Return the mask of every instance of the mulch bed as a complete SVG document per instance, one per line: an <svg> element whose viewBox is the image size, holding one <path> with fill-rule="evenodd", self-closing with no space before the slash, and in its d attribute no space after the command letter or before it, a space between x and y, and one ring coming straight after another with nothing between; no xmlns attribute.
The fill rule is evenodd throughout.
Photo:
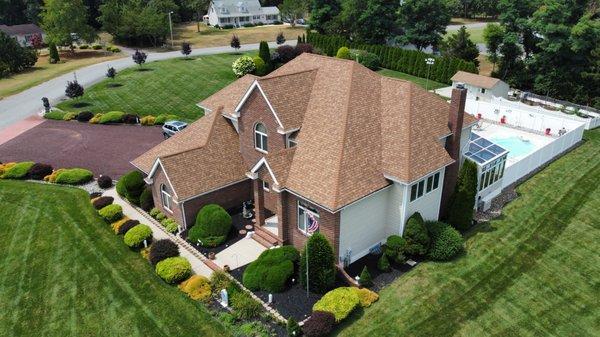
<svg viewBox="0 0 600 337"><path fill-rule="evenodd" d="M235 213L239 210L227 210L231 214L232 220L232 229L225 243L220 245L216 247L203 247L195 243L190 243L194 248L207 257L210 252L217 254L224 250L230 246L244 238L246 235L239 234L239 230L244 229L246 225L254 225L250 219L244 219L241 213ZM181 235L186 241L187 239L188 229L181 233Z"/></svg>
<svg viewBox="0 0 600 337"><path fill-rule="evenodd" d="M374 291L378 292L393 282L399 277L414 268L407 264L399 265L390 260L390 264L392 268L390 272L382 272L377 267L378 260L382 254L368 254L354 262L344 269L353 278L361 273L365 265L368 269L374 284L370 289ZM419 262L419 260L412 258L413 261Z"/></svg>

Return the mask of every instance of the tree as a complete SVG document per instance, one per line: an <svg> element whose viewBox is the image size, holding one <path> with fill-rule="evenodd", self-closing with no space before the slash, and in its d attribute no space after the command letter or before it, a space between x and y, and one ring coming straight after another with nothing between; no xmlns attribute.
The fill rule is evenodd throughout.
<svg viewBox="0 0 600 337"><path fill-rule="evenodd" d="M364 287L371 287L373 284L372 278L368 270L367 266L364 266L364 267L359 277L359 284Z"/></svg>
<svg viewBox="0 0 600 337"><path fill-rule="evenodd" d="M106 74L106 77L114 80L115 77L117 73L116 69L113 67L109 67Z"/></svg>
<svg viewBox="0 0 600 337"><path fill-rule="evenodd" d="M410 216L403 232L403 236L406 240L406 253L415 256L424 256L427 252L430 243L430 239L425 226L424 221L419 212L417 212Z"/></svg>
<svg viewBox="0 0 600 337"><path fill-rule="evenodd" d="M516 33L509 32L505 34L499 49L499 53L500 55L498 65L498 71L491 75L496 76L505 81L510 85L514 87L521 87L523 82L522 77L522 73L525 69L525 66L521 56L523 52L521 48L518 44L518 37Z"/></svg>
<svg viewBox="0 0 600 337"><path fill-rule="evenodd" d="M310 292L323 293L329 290L334 285L336 272L334 251L330 244L324 235L320 233L316 233L310 236L300 259L300 280L305 290L308 284ZM308 282L307 279L307 260L308 262Z"/></svg>
<svg viewBox="0 0 600 337"><path fill-rule="evenodd" d="M468 62L473 62L477 66L479 66L479 62L477 58L479 55L479 51L475 43L470 40L470 35L467 31L466 27L462 26L458 31L450 35L441 45L441 50L443 55L459 58Z"/></svg>
<svg viewBox="0 0 600 337"><path fill-rule="evenodd" d="M137 48L132 56L133 61L141 67L146 61L147 57L147 54L139 50Z"/></svg>
<svg viewBox="0 0 600 337"><path fill-rule="evenodd" d="M230 44L230 46L236 50L237 52L241 47L240 41L238 37L238 36L234 34L231 39Z"/></svg>
<svg viewBox="0 0 600 337"><path fill-rule="evenodd" d="M37 53L43 46L44 42L41 34L40 34L37 33L32 35L30 42L32 46L36 51Z"/></svg>
<svg viewBox="0 0 600 337"><path fill-rule="evenodd" d="M477 183L478 179L477 174L477 166L473 161L465 160L460 170L458 180L451 198L448 211L448 222L454 227L459 230L465 230L471 227L473 216L473 211L475 203L475 199L477 192Z"/></svg>
<svg viewBox="0 0 600 337"><path fill-rule="evenodd" d="M261 41L259 45L259 54L258 56L265 62L266 68L267 69L265 69L267 73L271 71L272 69L272 64L270 52L268 44L266 41Z"/></svg>
<svg viewBox="0 0 600 337"><path fill-rule="evenodd" d="M284 44L286 40L284 35L283 32L279 32L276 37L276 43L279 45Z"/></svg>
<svg viewBox="0 0 600 337"><path fill-rule="evenodd" d="M183 42L181 48L181 53L187 57L192 51L190 43L186 42Z"/></svg>
<svg viewBox="0 0 600 337"><path fill-rule="evenodd" d="M185 3L188 8L194 11L195 15L194 16L196 21L197 27L197 32L200 32L200 23L202 20L202 15L207 9L209 5L210 1L208 0L187 0Z"/></svg>
<svg viewBox="0 0 600 337"><path fill-rule="evenodd" d="M313 29L322 34L325 33L330 33L331 26L340 12L341 8L339 0L311 0L310 7L310 16L309 27Z"/></svg>
<svg viewBox="0 0 600 337"><path fill-rule="evenodd" d="M382 271L383 272L388 272L391 270L391 266L386 254L382 254L380 258L378 260L377 266L378 270Z"/></svg>
<svg viewBox="0 0 600 337"><path fill-rule="evenodd" d="M289 21L291 26L294 27L297 20L303 18L307 11L307 0L284 0L282 4L279 7L281 15L284 20Z"/></svg>
<svg viewBox="0 0 600 337"><path fill-rule="evenodd" d="M92 42L97 36L93 28L88 24L87 13L87 9L82 0L46 0L42 16L42 26L48 36L49 40L58 45L68 46L72 47L73 43L81 39L87 42Z"/></svg>
<svg viewBox="0 0 600 337"><path fill-rule="evenodd" d="M407 0L400 6L399 25L404 28L404 35L399 37L402 42L406 42L414 44L420 51L431 45L436 49L446 31L446 27L449 23L451 19L450 9L446 0Z"/></svg>
<svg viewBox="0 0 600 337"><path fill-rule="evenodd" d="M494 23L488 23L484 29L483 33L483 37L485 41L488 54L487 58L493 65L492 73L495 69L495 66L499 59L498 51L504 37L504 32L503 27L499 25Z"/></svg>
<svg viewBox="0 0 600 337"><path fill-rule="evenodd" d="M67 84L65 92L66 96L72 99L75 99L81 97L84 93L84 88L75 80L73 81L69 81Z"/></svg>
<svg viewBox="0 0 600 337"><path fill-rule="evenodd" d="M55 43L54 42L50 42L48 46L49 52L49 62L53 64L58 62L60 61L60 57Z"/></svg>
<svg viewBox="0 0 600 337"><path fill-rule="evenodd" d="M506 31L517 34L518 38L522 43L526 57L536 50L536 45L539 39L535 37L531 24L530 18L540 5L543 0L516 1L512 0L499 0L498 7L500 14L499 18Z"/></svg>
<svg viewBox="0 0 600 337"><path fill-rule="evenodd" d="M3 76L2 77L6 76L10 73L15 73L20 72L35 65L37 58L37 54L33 49L20 46L17 41L0 30L0 71Z"/></svg>
<svg viewBox="0 0 600 337"><path fill-rule="evenodd" d="M386 0L344 0L342 3L342 9L339 20L342 30L341 34L354 41L370 44L385 44L387 39L398 33L396 26L396 13L399 7L399 2Z"/></svg>

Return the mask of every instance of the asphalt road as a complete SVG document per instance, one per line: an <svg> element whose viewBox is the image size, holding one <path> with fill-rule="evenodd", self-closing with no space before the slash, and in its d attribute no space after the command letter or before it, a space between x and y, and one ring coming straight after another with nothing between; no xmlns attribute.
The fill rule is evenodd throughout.
<svg viewBox="0 0 600 337"><path fill-rule="evenodd" d="M28 117L39 113L43 108L41 97L47 97L50 101L51 105L57 104L60 100L65 98L64 90L68 81L72 81L74 76L73 73L69 73L43 83L17 94L8 97L0 101L0 131L15 123L19 122ZM130 67L135 64L129 55L120 59L103 62L82 68L76 71L76 76L79 83L85 87L87 87L104 79L107 68L111 66L118 70ZM232 47L221 47L199 48L193 50L191 56L216 54L232 52ZM146 62L182 57L181 51L172 51L174 52L154 53L148 53L148 57ZM240 51L259 50L259 44L246 44L241 46ZM277 44L274 42L269 42L270 48L276 48ZM295 41L290 41L287 44L295 45Z"/></svg>

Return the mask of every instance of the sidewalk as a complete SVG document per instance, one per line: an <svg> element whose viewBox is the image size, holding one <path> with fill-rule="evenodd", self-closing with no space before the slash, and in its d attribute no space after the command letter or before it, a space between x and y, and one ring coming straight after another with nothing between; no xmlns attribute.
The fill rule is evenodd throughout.
<svg viewBox="0 0 600 337"><path fill-rule="evenodd" d="M189 261L195 274L202 275L206 277L211 277L213 270L207 266L199 256L200 254L192 248L186 247L182 239L165 231L163 227L158 224L155 220L145 215L133 207L127 202L122 199L116 192L114 187L105 191L104 196L110 196L114 198L114 203L120 205L123 209L123 214L131 219L137 220L144 224L148 225L152 230L154 240L169 239L177 243L179 247L180 255Z"/></svg>

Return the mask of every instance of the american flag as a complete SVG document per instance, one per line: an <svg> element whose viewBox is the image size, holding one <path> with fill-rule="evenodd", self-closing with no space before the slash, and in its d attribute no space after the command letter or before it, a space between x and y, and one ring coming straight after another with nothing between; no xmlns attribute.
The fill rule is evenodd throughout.
<svg viewBox="0 0 600 337"><path fill-rule="evenodd" d="M313 234L315 232L319 229L319 224L316 218L316 217L309 213L308 214L308 221L309 219L308 232L309 234Z"/></svg>

